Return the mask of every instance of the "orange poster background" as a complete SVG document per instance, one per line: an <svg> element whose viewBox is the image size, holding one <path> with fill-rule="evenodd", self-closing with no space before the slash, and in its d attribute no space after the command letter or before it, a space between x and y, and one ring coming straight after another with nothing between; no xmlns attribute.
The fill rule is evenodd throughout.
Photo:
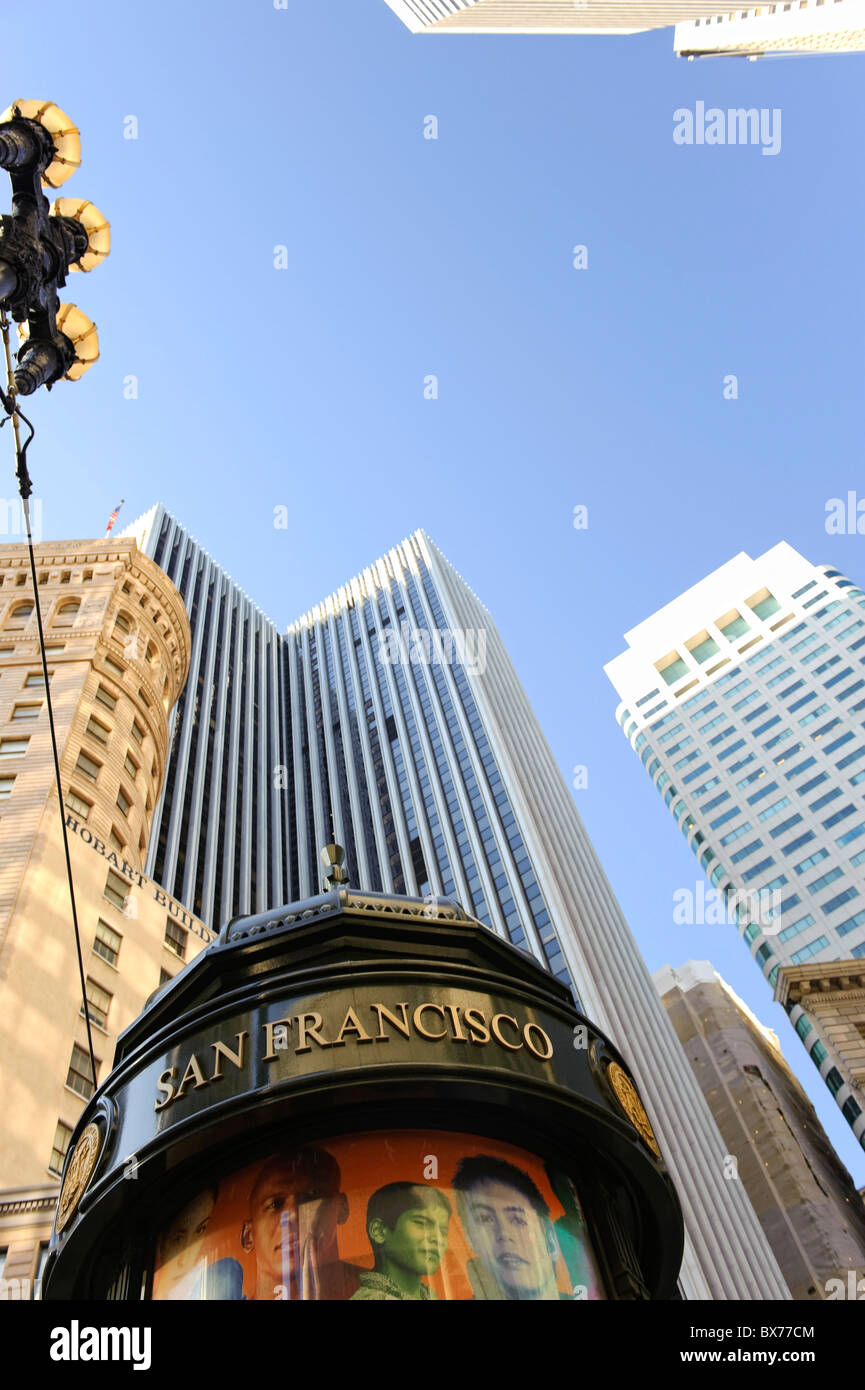
<svg viewBox="0 0 865 1390"><path fill-rule="evenodd" d="M301 1147L323 1149L337 1161L341 1176L340 1186L348 1201L348 1219L338 1227L339 1259L364 1270L372 1270L374 1262L366 1227L366 1208L371 1193L391 1182L410 1182L442 1190L453 1206L447 1249L438 1270L425 1281L441 1300L471 1300L474 1294L465 1266L474 1254L461 1225L451 1184L460 1158L481 1154L503 1159L525 1172L535 1183L549 1207L553 1223L565 1212L554 1194L541 1161L525 1151L505 1143L480 1137L441 1132L404 1131L380 1132L331 1139ZM250 1213L250 1195L258 1175L271 1158L273 1150L258 1161L222 1178L199 1256L209 1266L222 1259L236 1260L243 1270L243 1297L253 1297L255 1278L255 1254L243 1251L240 1232ZM563 1257L556 1264L559 1292L570 1293L571 1283ZM588 1272L588 1299L604 1298L595 1274ZM156 1269L153 1298L166 1297ZM437 1178L424 1177L432 1170L431 1158L437 1162Z"/></svg>

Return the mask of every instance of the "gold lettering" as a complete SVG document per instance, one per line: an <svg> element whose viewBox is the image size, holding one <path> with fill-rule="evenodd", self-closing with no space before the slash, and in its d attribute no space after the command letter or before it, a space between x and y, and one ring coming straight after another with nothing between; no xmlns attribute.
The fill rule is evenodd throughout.
<svg viewBox="0 0 865 1390"><path fill-rule="evenodd" d="M278 1028L286 1031L279 1034L280 1044L285 1036L287 1039L287 1032L291 1025L291 1018L284 1018L263 1024L266 1034L266 1043L267 1049L263 1059L266 1063L273 1060L282 1052L286 1050L285 1046L274 1047L274 1033Z"/></svg>
<svg viewBox="0 0 865 1390"><path fill-rule="evenodd" d="M491 1029L494 1036L501 1045L509 1050L520 1050L523 1045L522 1041L515 1044L507 1042L501 1034L498 1026L500 1021L511 1022L519 1037L519 1026L513 1017L502 1014L497 1014L492 1018L491 1025Z"/></svg>
<svg viewBox="0 0 865 1390"><path fill-rule="evenodd" d="M333 1045L322 1037L318 1031L322 1025L322 1016L316 1012L309 1012L297 1017L299 1043L295 1051L298 1053L311 1051L311 1044L306 1043L307 1035L313 1038L316 1043L324 1049ZM311 1024L306 1022L312 1020Z"/></svg>
<svg viewBox="0 0 865 1390"><path fill-rule="evenodd" d="M353 1009L349 1006L342 1026L332 1046L345 1045L343 1035L348 1031L355 1033L359 1043L367 1042L371 1043L375 1040L367 1034L363 1028Z"/></svg>
<svg viewBox="0 0 865 1390"><path fill-rule="evenodd" d="M464 1014L464 1019L471 1032L471 1039L472 1043L488 1044L490 1040L489 1030L486 1026L485 1017L482 1011L475 1009L465 1009ZM476 1033L482 1033L482 1037L476 1036Z"/></svg>
<svg viewBox="0 0 865 1390"><path fill-rule="evenodd" d="M180 1099L185 1087L189 1081L194 1081L195 1088L200 1088L209 1083L202 1071L194 1052L190 1057L186 1070L176 1091L174 1099Z"/></svg>
<svg viewBox="0 0 865 1390"><path fill-rule="evenodd" d="M450 1003L444 1006L451 1017L454 1030L454 1041L461 1042L465 1042L469 1041L468 1037L463 1033L460 1025L459 1006L455 1006Z"/></svg>
<svg viewBox="0 0 865 1390"><path fill-rule="evenodd" d="M371 1009L378 1015L379 1033L374 1041L390 1041L383 1029L383 1016L387 1018L388 1022L406 1037L410 1039L410 1027L407 1015L407 1003L402 1002L395 1005L396 1008L402 1011L402 1021L387 1008L379 1003L370 1005Z"/></svg>
<svg viewBox="0 0 865 1390"><path fill-rule="evenodd" d="M238 1042L238 1048L236 1053L230 1050L226 1044L220 1041L210 1044L215 1053L214 1068L210 1080L214 1081L222 1078L221 1064L223 1057L230 1061L237 1069L242 1069L244 1062L245 1041L248 1036L248 1032L244 1031L235 1035Z"/></svg>
<svg viewBox="0 0 865 1390"><path fill-rule="evenodd" d="M159 1111L167 1106L175 1097L175 1092L172 1081L176 1074L176 1069L172 1067L162 1072L157 1082L157 1091L164 1093L165 1097L163 1100L157 1099L154 1106L154 1111Z"/></svg>
<svg viewBox="0 0 865 1390"><path fill-rule="evenodd" d="M523 1037L526 1045L531 1052L542 1060L547 1060L553 1056L553 1045L548 1035L538 1024L531 1022L525 1025L523 1029ZM540 1035L546 1050L541 1051L533 1044L531 1034L533 1030Z"/></svg>
<svg viewBox="0 0 865 1390"><path fill-rule="evenodd" d="M421 1022L424 1011L429 1009L437 1011L444 1022L444 1011L442 1007L436 1004L430 1003L423 1003L414 1009L413 1020L415 1030L427 1039L437 1040L447 1036L447 1028L440 1032L431 1032L426 1030Z"/></svg>

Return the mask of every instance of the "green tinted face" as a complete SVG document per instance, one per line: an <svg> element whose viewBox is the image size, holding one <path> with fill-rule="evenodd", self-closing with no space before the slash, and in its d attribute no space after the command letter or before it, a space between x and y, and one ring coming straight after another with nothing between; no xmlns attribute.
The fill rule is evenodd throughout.
<svg viewBox="0 0 865 1390"><path fill-rule="evenodd" d="M410 1209L401 1214L393 1231L389 1231L382 1251L388 1261L414 1274L423 1276L434 1273L438 1268L447 1244L449 1221L449 1213L442 1207L437 1204Z"/></svg>

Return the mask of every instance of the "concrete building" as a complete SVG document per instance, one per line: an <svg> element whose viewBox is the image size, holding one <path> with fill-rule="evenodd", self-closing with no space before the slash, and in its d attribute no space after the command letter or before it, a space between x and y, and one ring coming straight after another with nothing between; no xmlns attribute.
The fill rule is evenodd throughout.
<svg viewBox="0 0 865 1390"><path fill-rule="evenodd" d="M865 778L865 593L835 569L813 565L783 542L755 559L741 553L626 634L627 650L604 667L621 699L616 717L720 898L734 902L740 934L773 991L783 967L848 960L851 976L860 974L865 945ZM845 1088L841 1104L859 1142L865 1146L865 1104Z"/></svg>
<svg viewBox="0 0 865 1390"><path fill-rule="evenodd" d="M545 34L624 35L672 25L682 20L694 19L705 13L707 0L608 0L386 0L387 4L414 34L486 35L499 34ZM731 12L735 6L718 4L718 12Z"/></svg>
<svg viewBox="0 0 865 1390"><path fill-rule="evenodd" d="M784 1059L775 1033L763 1026L707 961L692 961L674 970L667 966L654 974L656 986L727 1147L729 1180L743 1183L795 1300L825 1299L832 1279L847 1280L849 1270L865 1271L865 1210L850 1175L838 1159L808 1099Z"/></svg>
<svg viewBox="0 0 865 1390"><path fill-rule="evenodd" d="M321 845L334 838L346 847L350 882L365 891L454 898L477 919L543 962L629 1057L685 1209L688 1237L682 1283L689 1298L784 1297L786 1288L743 1191L724 1182L719 1135L684 1058L627 924L488 610L423 531L416 532L279 634L175 519L158 505L127 531L176 583L190 611L192 652L189 681L177 707L163 795L156 812L146 871L213 928L237 913L263 911L319 890ZM213 862L224 864L221 880L209 874Z"/></svg>
<svg viewBox="0 0 865 1390"><path fill-rule="evenodd" d="M775 993L775 999L783 1005L814 1063L845 1117L854 1129L861 1128L861 1113L865 1108L865 972L856 961L812 962L806 964L785 966L779 972Z"/></svg>
<svg viewBox="0 0 865 1390"><path fill-rule="evenodd" d="M110 1070L117 1035L138 1015L147 997L212 939L212 933L143 873L152 814L162 786L168 749L168 717L186 677L189 660L189 622L179 595L161 570L128 540L39 544L37 571L85 978L98 1080ZM75 1124L93 1088L67 877L27 548L5 544L0 549L0 1103L4 1119L0 1163L0 1269L6 1297L28 1297L47 1246L64 1155Z"/></svg>
<svg viewBox="0 0 865 1390"><path fill-rule="evenodd" d="M743 56L754 58L770 55L814 53L821 54L860 52L865 50L865 0L792 0L792 3L774 3L721 13L712 8L711 14L678 22L675 27L674 49L682 57Z"/></svg>

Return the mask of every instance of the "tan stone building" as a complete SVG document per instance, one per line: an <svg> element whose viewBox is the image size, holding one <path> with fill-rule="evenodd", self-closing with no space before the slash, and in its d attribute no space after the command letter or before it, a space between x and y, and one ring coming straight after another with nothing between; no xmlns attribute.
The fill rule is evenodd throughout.
<svg viewBox="0 0 865 1390"><path fill-rule="evenodd" d="M674 971L668 966L654 975L655 983L723 1138L727 1151L725 1176L744 1185L794 1299L826 1299L828 1281L840 1278L846 1287L849 1270L865 1276L865 1210L850 1175L837 1156L799 1082L790 1071L773 1030L765 1028L707 961L692 961ZM838 969L828 965L789 967L786 974L807 976Z"/></svg>
<svg viewBox="0 0 865 1390"><path fill-rule="evenodd" d="M831 962L810 962L782 967L776 983L775 999L783 1005L831 1093L860 1140L865 1132L865 970L859 958Z"/></svg>
<svg viewBox="0 0 865 1390"><path fill-rule="evenodd" d="M136 1017L150 994L199 952L214 935L142 873L152 816L162 787L168 748L168 717L188 675L190 626L181 597L167 576L128 539L88 542L58 542L36 546L37 573L83 964L98 1082L110 1071L117 1035ZM93 1088L32 583L26 546L0 545L0 1104L3 1116L0 1176L0 1297L28 1297L48 1242L64 1155L81 1111Z"/></svg>

